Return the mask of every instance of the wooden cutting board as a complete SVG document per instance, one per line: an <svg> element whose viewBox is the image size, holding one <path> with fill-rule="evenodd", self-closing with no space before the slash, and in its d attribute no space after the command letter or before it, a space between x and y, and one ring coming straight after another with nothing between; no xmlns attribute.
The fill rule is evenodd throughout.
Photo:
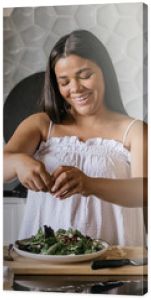
<svg viewBox="0 0 151 300"><path fill-rule="evenodd" d="M96 270L91 270L91 261L76 263L57 264L55 263L47 262L31 259L21 256L14 252L12 254L14 261L4 261L4 265L9 266L13 269L14 274L31 275L147 275L147 266L133 266L129 265L120 267L112 268L107 268ZM124 247L124 248L117 246L113 246L100 256L101 259L136 258L140 258L147 255L146 250L140 247Z"/></svg>

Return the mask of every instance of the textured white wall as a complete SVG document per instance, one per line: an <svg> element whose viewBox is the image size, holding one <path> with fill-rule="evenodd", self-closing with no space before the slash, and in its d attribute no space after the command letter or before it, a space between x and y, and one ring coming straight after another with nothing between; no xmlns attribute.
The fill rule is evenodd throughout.
<svg viewBox="0 0 151 300"><path fill-rule="evenodd" d="M107 48L111 56L118 78L124 105L131 116L147 120L147 6L142 3L122 3L116 4L112 4L59 6L39 7L26 7L10 9L4 9L4 101L11 89L22 79L33 73L45 70L47 59L50 51L56 41L63 35L75 29L85 29L89 30L99 37Z"/></svg>

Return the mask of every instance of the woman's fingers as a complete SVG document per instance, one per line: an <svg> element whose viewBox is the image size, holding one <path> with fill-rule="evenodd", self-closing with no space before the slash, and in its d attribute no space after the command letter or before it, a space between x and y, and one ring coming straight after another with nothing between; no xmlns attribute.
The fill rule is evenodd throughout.
<svg viewBox="0 0 151 300"><path fill-rule="evenodd" d="M52 176L53 174L54 179L56 179L64 172L66 172L74 168L70 166L60 166L53 172Z"/></svg>
<svg viewBox="0 0 151 300"><path fill-rule="evenodd" d="M55 181L53 176L48 173L45 171L44 171L40 173L40 176L42 181L44 185L46 190L50 192L51 192L51 189Z"/></svg>
<svg viewBox="0 0 151 300"><path fill-rule="evenodd" d="M39 190L36 185L35 185L33 181L29 181L24 184L24 185L27 189L38 192Z"/></svg>
<svg viewBox="0 0 151 300"><path fill-rule="evenodd" d="M46 169L44 163L38 160L36 160L27 155L22 154L20 158L16 168L16 173L19 180L24 186L32 190L36 191L40 191L50 192L51 188L53 184L53 179L52 175L49 174Z"/></svg>
<svg viewBox="0 0 151 300"><path fill-rule="evenodd" d="M79 193L78 190L78 186L77 185L72 189L70 190L72 191L67 191L67 192L59 196L61 197L58 197L62 200L66 199L67 198L71 197L71 196Z"/></svg>
<svg viewBox="0 0 151 300"><path fill-rule="evenodd" d="M43 171L39 175L38 173L34 173L29 179L24 182L24 185L28 188L37 192L37 191L50 192L51 188L52 185L54 181L52 180L52 176L51 176L47 173Z"/></svg>
<svg viewBox="0 0 151 300"><path fill-rule="evenodd" d="M77 181L76 183L75 179L73 179L71 180L62 186L55 194L56 197L60 197L66 195L72 191L77 185Z"/></svg>
<svg viewBox="0 0 151 300"><path fill-rule="evenodd" d="M63 199L64 199L75 193L79 193L83 195L87 195L88 191L88 176L85 175L79 168L71 166L59 166L53 173L53 175L55 179L55 183L52 188L50 192L55 193L55 196L60 198Z"/></svg>
<svg viewBox="0 0 151 300"><path fill-rule="evenodd" d="M52 183L52 177L47 171L44 164L41 162L39 162L36 167L33 174L34 174L34 180L36 181L35 183L39 189L40 188L42 191L43 189L49 191L51 189Z"/></svg>
<svg viewBox="0 0 151 300"><path fill-rule="evenodd" d="M38 174L35 174L33 180L33 182L36 187L38 191L42 191L47 192L48 190L47 185L46 187L45 183Z"/></svg>
<svg viewBox="0 0 151 300"><path fill-rule="evenodd" d="M55 181L55 183L51 189L51 192L56 193L59 189L60 191L61 187L65 185L72 179L73 175L71 170L66 170L68 171L63 172L59 175L58 176Z"/></svg>

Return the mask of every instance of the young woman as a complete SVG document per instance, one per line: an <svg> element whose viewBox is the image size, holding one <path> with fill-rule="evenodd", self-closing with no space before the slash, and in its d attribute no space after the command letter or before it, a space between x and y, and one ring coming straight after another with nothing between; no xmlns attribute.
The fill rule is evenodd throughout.
<svg viewBox="0 0 151 300"><path fill-rule="evenodd" d="M47 224L55 230L62 228L67 229L71 227L79 229L83 234L96 238L102 238L113 244L128 245L140 245L144 242L145 236L143 217L143 206L147 206L147 127L142 121L133 119L127 115L122 103L116 75L110 58L104 46L92 33L84 30L77 30L61 38L51 51L45 76L44 95L42 103L43 112L32 115L21 123L5 147L4 154L4 180L9 181L17 176L21 183L29 189L25 214L19 238L24 238L36 233L40 226Z"/></svg>

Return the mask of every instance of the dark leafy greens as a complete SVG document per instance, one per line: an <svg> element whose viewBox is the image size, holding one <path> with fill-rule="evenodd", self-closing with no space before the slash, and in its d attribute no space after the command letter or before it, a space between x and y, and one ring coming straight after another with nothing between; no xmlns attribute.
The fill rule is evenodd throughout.
<svg viewBox="0 0 151 300"><path fill-rule="evenodd" d="M68 230L60 229L58 231L54 232L54 230L50 227L45 225L43 229L41 227L38 231L37 234L33 236L30 238L22 240L17 240L16 243L17 244L19 249L37 254L54 255L75 255L88 254L90 253L99 251L103 249L104 247L100 240L95 240L91 238L88 236L84 236L80 231L70 228Z"/></svg>

